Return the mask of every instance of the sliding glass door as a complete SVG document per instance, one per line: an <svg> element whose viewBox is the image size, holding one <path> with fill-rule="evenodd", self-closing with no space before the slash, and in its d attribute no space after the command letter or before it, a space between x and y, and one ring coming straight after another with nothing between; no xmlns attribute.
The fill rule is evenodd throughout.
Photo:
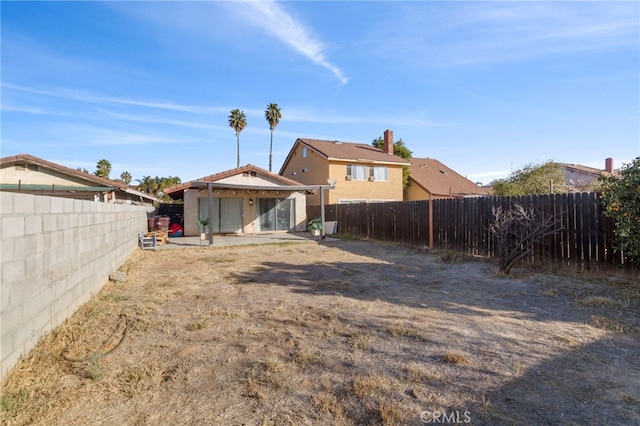
<svg viewBox="0 0 640 426"><path fill-rule="evenodd" d="M211 228L214 233L242 233L242 198L213 198L213 223ZM199 218L208 218L208 198L199 198Z"/></svg>
<svg viewBox="0 0 640 426"><path fill-rule="evenodd" d="M257 211L258 215L258 232L288 231L295 227L294 213L295 215L294 200L286 199L259 198Z"/></svg>

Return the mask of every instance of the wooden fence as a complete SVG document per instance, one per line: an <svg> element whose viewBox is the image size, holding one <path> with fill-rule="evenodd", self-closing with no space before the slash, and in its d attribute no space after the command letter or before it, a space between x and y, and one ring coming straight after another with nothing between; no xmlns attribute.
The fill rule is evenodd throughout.
<svg viewBox="0 0 640 426"><path fill-rule="evenodd" d="M494 257L498 256L495 238L488 228L493 219L493 208L509 209L517 203L524 207L534 206L542 216L554 218L561 229L537 245L527 262L560 263L564 265L572 265L584 270L621 270L626 274L637 275L639 268L635 267L612 249L613 221L603 214L603 209L597 193L570 193L516 197L487 197L379 203L325 205L325 221L338 221L338 233L361 238L396 242L420 247L432 245L433 249L449 249L477 256ZM320 216L320 206L307 206L307 216L311 218ZM430 225L430 209L433 214Z"/></svg>

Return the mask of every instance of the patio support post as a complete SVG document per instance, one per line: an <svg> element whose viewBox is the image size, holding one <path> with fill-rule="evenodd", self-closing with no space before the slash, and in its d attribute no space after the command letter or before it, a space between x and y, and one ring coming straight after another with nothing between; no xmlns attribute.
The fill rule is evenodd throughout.
<svg viewBox="0 0 640 426"><path fill-rule="evenodd" d="M321 211L321 221L322 225L321 232L321 238L324 239L325 235L325 226L324 228L325 220L325 203L324 190L323 186L320 186L320 191Z"/></svg>
<svg viewBox="0 0 640 426"><path fill-rule="evenodd" d="M209 245L213 245L213 208L212 183L207 183L208 201L208 214L209 226L208 237Z"/></svg>

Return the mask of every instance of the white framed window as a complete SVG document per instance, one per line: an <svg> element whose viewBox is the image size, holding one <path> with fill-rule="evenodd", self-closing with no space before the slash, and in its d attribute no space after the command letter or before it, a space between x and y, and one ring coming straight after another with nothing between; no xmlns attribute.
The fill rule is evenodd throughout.
<svg viewBox="0 0 640 426"><path fill-rule="evenodd" d="M366 167L362 165L352 165L350 164L346 166L346 176L347 180L366 180Z"/></svg>
<svg viewBox="0 0 640 426"><path fill-rule="evenodd" d="M339 199L338 202L338 204L354 204L364 203L368 202L364 199Z"/></svg>
<svg viewBox="0 0 640 426"><path fill-rule="evenodd" d="M374 181L388 181L388 169L387 167L379 166L372 166L371 165L370 170L369 180Z"/></svg>
<svg viewBox="0 0 640 426"><path fill-rule="evenodd" d="M308 153L307 152L307 147L303 147L302 150L302 157L305 158L306 158Z"/></svg>

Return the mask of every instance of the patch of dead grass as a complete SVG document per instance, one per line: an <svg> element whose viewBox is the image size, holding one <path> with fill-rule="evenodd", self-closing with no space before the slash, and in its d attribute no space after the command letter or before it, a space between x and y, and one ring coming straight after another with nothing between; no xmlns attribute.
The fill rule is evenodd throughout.
<svg viewBox="0 0 640 426"><path fill-rule="evenodd" d="M404 366L404 377L407 382L418 384L446 382L446 376L425 365L414 362L411 362Z"/></svg>
<svg viewBox="0 0 640 426"><path fill-rule="evenodd" d="M456 352L449 351L440 357L440 361L446 363L456 365L466 365L470 363L466 355Z"/></svg>
<svg viewBox="0 0 640 426"><path fill-rule="evenodd" d="M364 398L374 396L375 394L382 393L389 390L391 383L387 376L379 374L371 374L364 376L357 376L353 379L352 386L352 390L355 396L359 398Z"/></svg>
<svg viewBox="0 0 640 426"><path fill-rule="evenodd" d="M592 324L597 328L623 334L633 334L638 332L638 330L633 328L626 324L616 319L596 315L592 315Z"/></svg>
<svg viewBox="0 0 640 426"><path fill-rule="evenodd" d="M384 330L392 336L397 337L401 336L408 337L413 337L421 341L427 340L418 329L411 325L406 324L398 322L393 322L393 323L385 325Z"/></svg>
<svg viewBox="0 0 640 426"><path fill-rule="evenodd" d="M351 282L343 280L337 279L330 280L324 281L319 281L314 283L314 287L318 289L326 291L330 291L343 292L351 290L352 286Z"/></svg>
<svg viewBox="0 0 640 426"><path fill-rule="evenodd" d="M597 307L601 306L606 307L611 307L618 306L619 302L615 300L610 297L604 296L589 296L580 300L580 303L585 306L590 306Z"/></svg>
<svg viewBox="0 0 640 426"><path fill-rule="evenodd" d="M378 402L378 412L383 425L386 426L401 426L406 424L407 417L407 412L406 407L403 407L403 405L393 401L383 400Z"/></svg>

